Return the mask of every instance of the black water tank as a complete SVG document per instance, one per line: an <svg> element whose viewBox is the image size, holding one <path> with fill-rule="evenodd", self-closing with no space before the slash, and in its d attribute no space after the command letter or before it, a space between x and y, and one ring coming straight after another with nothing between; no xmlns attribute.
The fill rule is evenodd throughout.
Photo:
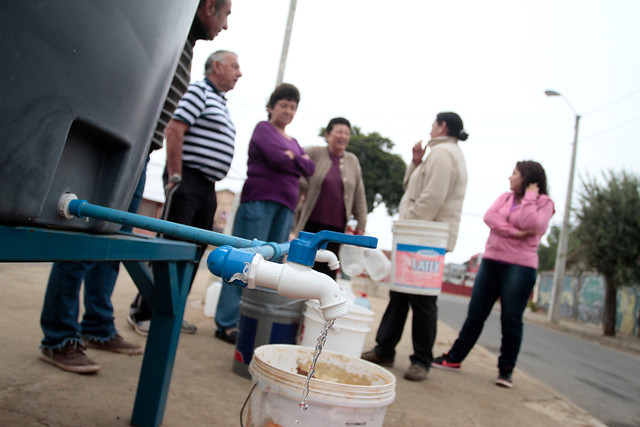
<svg viewBox="0 0 640 427"><path fill-rule="evenodd" d="M147 156L151 137L198 5L198 0L113 0L103 1L59 0L19 0L0 3L0 157L0 223L33 224L66 229L88 230L94 232L114 232L120 225L98 221L64 220L57 215L57 203L61 194L71 192L92 203L126 211Z"/></svg>

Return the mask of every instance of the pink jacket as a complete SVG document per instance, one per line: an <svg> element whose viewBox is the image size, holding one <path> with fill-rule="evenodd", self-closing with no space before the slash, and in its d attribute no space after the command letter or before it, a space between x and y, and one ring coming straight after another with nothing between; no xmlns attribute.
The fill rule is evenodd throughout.
<svg viewBox="0 0 640 427"><path fill-rule="evenodd" d="M493 204L485 214L484 221L490 228L490 234L487 241L483 258L494 260L527 267L538 268L538 258L537 251L541 238L547 230L548 224L555 211L553 201L546 195L537 195L533 192L526 192L521 201L512 209L514 197L514 192L508 192L501 195ZM534 230L538 232L523 239L512 237L520 230Z"/></svg>

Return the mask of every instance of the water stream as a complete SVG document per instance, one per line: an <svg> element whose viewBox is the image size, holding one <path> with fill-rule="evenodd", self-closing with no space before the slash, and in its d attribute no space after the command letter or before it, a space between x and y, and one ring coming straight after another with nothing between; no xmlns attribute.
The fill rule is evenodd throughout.
<svg viewBox="0 0 640 427"><path fill-rule="evenodd" d="M309 394L310 381L313 376L315 372L315 366L325 344L327 336L329 329L334 325L335 319L326 321L323 329L318 337L317 342L312 360L307 376L305 386L303 390L302 400L299 405L301 410L305 410L309 407L306 401Z"/></svg>

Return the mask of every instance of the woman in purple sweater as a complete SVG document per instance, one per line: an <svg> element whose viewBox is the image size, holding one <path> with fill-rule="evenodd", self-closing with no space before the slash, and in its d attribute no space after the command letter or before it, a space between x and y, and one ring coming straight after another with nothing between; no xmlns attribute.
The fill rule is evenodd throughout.
<svg viewBox="0 0 640 427"><path fill-rule="evenodd" d="M294 86L286 83L278 86L271 95L267 106L268 120L258 123L251 138L248 151L248 177L243 187L240 204L234 222L233 235L239 237L279 243L287 242L293 224L295 207L298 199L298 185L300 176L311 177L315 168L313 162L300 146L296 140L285 132L285 128L294 118L300 98L299 90ZM234 344L238 335L239 305L243 288L225 283L222 288L215 316L217 328L216 337Z"/></svg>
<svg viewBox="0 0 640 427"><path fill-rule="evenodd" d="M554 204L547 194L547 184L545 171L539 163L531 161L522 161L517 163L510 180L511 191L503 194L497 199L485 214L484 221L490 228L490 234L474 284L467 317L458 337L449 351L433 361L433 366L454 370L459 370L464 359L474 346L483 328L484 323L497 299L501 300L502 345L498 361L499 375L495 384L506 387L512 387L512 374L521 345L523 325L522 316L535 282L538 263L537 249L554 212Z"/></svg>

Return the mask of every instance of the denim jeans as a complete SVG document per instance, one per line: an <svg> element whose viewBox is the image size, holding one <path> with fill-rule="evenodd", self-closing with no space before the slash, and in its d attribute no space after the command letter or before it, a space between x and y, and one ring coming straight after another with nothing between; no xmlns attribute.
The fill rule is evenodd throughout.
<svg viewBox="0 0 640 427"><path fill-rule="evenodd" d="M53 264L48 281L40 322L44 337L41 343L41 348L60 348L72 341L79 341L82 336L101 341L107 341L117 334L114 322L113 309L111 298L119 270L119 262L73 262L57 262ZM128 210L130 212L137 212L142 196L146 179L146 163ZM84 289L84 301L85 311L79 325L80 299L80 291L83 280L85 284ZM130 232L132 226L122 226L121 231Z"/></svg>
<svg viewBox="0 0 640 427"><path fill-rule="evenodd" d="M449 360L456 362L462 362L474 346L482 331L485 321L498 297L501 302L501 315L502 341L498 363L499 370L512 371L515 366L522 340L523 330L523 323L522 318L536 279L536 272L534 268L515 265L487 259L483 259L475 280L469 305L467 317L458 337L449 351Z"/></svg>
<svg viewBox="0 0 640 427"><path fill-rule="evenodd" d="M290 231L293 224L294 212L280 203L265 201L252 201L254 202L241 203L238 208L233 229L233 236L249 239L255 238L263 241L281 243L288 241ZM239 302L242 296L242 288L223 281L215 316L215 322L219 330L237 329L240 316Z"/></svg>
<svg viewBox="0 0 640 427"><path fill-rule="evenodd" d="M375 353L382 357L389 358L395 357L395 348L401 338L410 306L413 310L412 325L412 339L414 352L410 357L411 363L419 365L429 369L433 360L432 350L437 330L437 296L408 294L390 291L390 300L384 314L376 336L377 345L374 349Z"/></svg>

